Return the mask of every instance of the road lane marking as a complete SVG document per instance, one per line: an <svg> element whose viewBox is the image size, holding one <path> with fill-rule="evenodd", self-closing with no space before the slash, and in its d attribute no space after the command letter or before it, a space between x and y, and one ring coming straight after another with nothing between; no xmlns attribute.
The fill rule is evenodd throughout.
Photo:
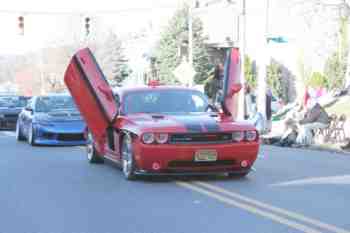
<svg viewBox="0 0 350 233"><path fill-rule="evenodd" d="M256 215L259 215L279 223L285 225L302 232L309 233L323 233L320 231L315 229L299 223L277 215L260 209L248 204L243 203L229 198L218 194L207 190L203 188L196 186L190 183L184 182L179 182L181 181L175 183L180 186L200 193L215 199L228 205L236 207L247 211Z"/></svg>
<svg viewBox="0 0 350 233"><path fill-rule="evenodd" d="M203 182L193 182L194 184L199 185L208 189L214 191L218 193L224 194L228 196L255 206L261 208L265 209L271 212L273 212L284 215L287 217L306 223L311 224L319 228L321 228L332 232L339 233L350 233L350 231L331 225L309 217L307 217L301 214L267 204L242 195L222 188L215 185L213 185Z"/></svg>
<svg viewBox="0 0 350 233"><path fill-rule="evenodd" d="M338 176L320 177L316 177L303 179L295 180L284 182L273 184L269 185L272 186L288 186L307 185L327 184L350 184L350 175L341 175L343 176Z"/></svg>

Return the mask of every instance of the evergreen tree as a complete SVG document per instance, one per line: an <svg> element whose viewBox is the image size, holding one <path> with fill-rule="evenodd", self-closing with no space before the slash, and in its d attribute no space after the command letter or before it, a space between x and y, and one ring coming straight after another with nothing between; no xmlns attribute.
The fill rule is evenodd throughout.
<svg viewBox="0 0 350 233"><path fill-rule="evenodd" d="M188 44L188 21L189 7L185 3L181 8L177 10L166 28L163 32L156 50L156 56L159 63L159 72L161 81L172 84L178 82L172 73L177 66L181 63L181 58L179 52L181 46L184 42ZM196 84L201 84L205 81L212 66L209 61L208 53L205 45L206 37L203 36L203 29L201 21L197 18L193 18L193 65L196 72L194 79Z"/></svg>

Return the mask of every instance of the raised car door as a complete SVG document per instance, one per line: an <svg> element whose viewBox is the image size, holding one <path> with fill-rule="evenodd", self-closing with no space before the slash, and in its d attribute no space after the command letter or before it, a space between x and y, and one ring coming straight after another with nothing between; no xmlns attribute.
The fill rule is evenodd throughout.
<svg viewBox="0 0 350 233"><path fill-rule="evenodd" d="M238 48L233 48L228 51L226 56L224 69L223 92L223 97L221 103L224 113L233 117L235 120L237 116L238 106L238 97L237 93L241 90L242 86L240 83L240 75L241 69L240 56Z"/></svg>
<svg viewBox="0 0 350 233"><path fill-rule="evenodd" d="M106 136L107 128L113 124L118 112L118 105L114 98L113 92L99 66L97 63L95 58L89 48L85 48L75 53L66 70L64 78L65 83L69 90L89 129L97 140L99 140L103 137Z"/></svg>

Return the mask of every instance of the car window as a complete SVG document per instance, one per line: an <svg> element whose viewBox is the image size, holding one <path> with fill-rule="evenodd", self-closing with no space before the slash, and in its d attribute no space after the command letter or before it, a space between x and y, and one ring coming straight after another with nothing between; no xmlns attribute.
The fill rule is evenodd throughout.
<svg viewBox="0 0 350 233"><path fill-rule="evenodd" d="M76 108L75 104L71 96L45 96L43 97L38 97L35 104L35 108L37 112L47 112L65 110L75 110Z"/></svg>
<svg viewBox="0 0 350 233"><path fill-rule="evenodd" d="M0 107L11 107L20 108L25 106L27 102L27 99L23 97L15 96L1 96L0 99Z"/></svg>
<svg viewBox="0 0 350 233"><path fill-rule="evenodd" d="M157 90L153 91L144 91L129 93L125 98L123 109L124 114L141 113L174 113L197 112L204 112L208 106L208 102L206 98L202 93L198 91L186 90Z"/></svg>

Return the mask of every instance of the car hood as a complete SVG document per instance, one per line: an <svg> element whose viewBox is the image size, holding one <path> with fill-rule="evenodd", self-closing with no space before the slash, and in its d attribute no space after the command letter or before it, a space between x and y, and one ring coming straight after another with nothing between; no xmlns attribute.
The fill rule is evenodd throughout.
<svg viewBox="0 0 350 233"><path fill-rule="evenodd" d="M253 130L256 128L254 126L248 123L240 122L233 122L232 119L222 118L219 114L213 113L188 113L186 114L178 114L174 115L164 114L135 114L129 115L125 118L127 123L125 124L127 128L135 133L152 132L165 132L184 133L219 132L223 132L239 130Z"/></svg>

